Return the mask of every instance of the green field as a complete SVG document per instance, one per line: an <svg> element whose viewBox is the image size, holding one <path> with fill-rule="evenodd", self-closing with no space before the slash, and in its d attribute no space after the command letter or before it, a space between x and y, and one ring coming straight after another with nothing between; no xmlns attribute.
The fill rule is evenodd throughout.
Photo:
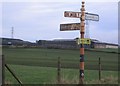
<svg viewBox="0 0 120 86"><path fill-rule="evenodd" d="M8 65L14 70L17 75L21 80L22 82L26 84L35 83L35 84L54 83L56 82L57 72L57 68L56 70L58 57L61 57L62 73L63 80L73 81L73 83L76 83L78 79L79 71L79 50L69 50L53 49L49 49L31 48L3 48L3 53L5 56L5 60ZM117 71L118 67L118 53L117 49L105 49L105 52L103 52L104 50L103 49L99 49L95 50L91 49L93 50L85 50L85 79L86 83L93 83L90 81L98 80L98 61L99 57L101 58L102 70L102 78L110 77L112 79L113 77L114 81L110 83L117 83L116 77L117 79L118 77ZM16 82L11 76L6 69L6 82L11 83L16 83ZM49 77L51 78L48 78ZM74 79L76 80L73 80Z"/></svg>
<svg viewBox="0 0 120 86"><path fill-rule="evenodd" d="M23 65L33 66L50 67L57 67L57 63L58 57L61 57L61 63L63 68L77 68L78 70L79 66L79 58L80 60L79 50L68 50L52 49L47 49L31 48L7 48L3 49L3 54L4 54L6 59L6 63L10 64ZM93 70L91 69L97 70L98 68L98 61L100 56L101 60L102 68L104 70L117 70L118 68L118 54L116 53L110 53L110 49L108 49L108 52L100 52L92 50L86 50L85 53L85 69L88 69ZM111 52L116 52L116 50L111 49Z"/></svg>
<svg viewBox="0 0 120 86"><path fill-rule="evenodd" d="M31 66L15 65L9 65L10 68L16 73L17 77L19 77L20 80L25 84L55 84L57 79L57 70L56 68L48 67L43 67ZM71 84L71 83L74 84L78 83L79 77L78 79L79 74L79 70L75 69L61 69L62 82L63 81L66 85L66 83ZM102 79L104 82L104 83L108 82L107 83L109 82L109 84L117 84L118 82L118 72L114 71L102 71ZM86 85L87 83L91 84L96 83L97 85L96 79L98 82L99 77L98 76L98 71L96 70L85 70L85 81ZM5 79L7 83L12 84L17 84L18 82L12 77L10 73L6 70L6 75ZM105 80L110 80L108 81L105 82Z"/></svg>

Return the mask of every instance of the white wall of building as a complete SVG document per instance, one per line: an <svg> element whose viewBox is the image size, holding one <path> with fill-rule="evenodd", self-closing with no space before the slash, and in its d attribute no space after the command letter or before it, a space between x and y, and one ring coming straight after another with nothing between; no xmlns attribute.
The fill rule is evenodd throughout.
<svg viewBox="0 0 120 86"><path fill-rule="evenodd" d="M106 45L106 48L118 48L118 46L112 45Z"/></svg>

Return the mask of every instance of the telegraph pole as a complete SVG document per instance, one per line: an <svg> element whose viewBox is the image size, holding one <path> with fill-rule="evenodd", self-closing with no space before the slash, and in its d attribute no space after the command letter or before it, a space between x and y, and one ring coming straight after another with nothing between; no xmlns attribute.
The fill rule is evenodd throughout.
<svg viewBox="0 0 120 86"><path fill-rule="evenodd" d="M80 71L79 80L79 84L83 84L84 80L84 43L81 43L80 46ZM80 33L81 35L80 34L81 39L84 39L85 29L85 4L84 6L85 2L83 0L82 2L81 12L81 16L80 21L81 19L80 28Z"/></svg>
<svg viewBox="0 0 120 86"><path fill-rule="evenodd" d="M13 40L14 36L14 27L12 27L11 33L11 37Z"/></svg>

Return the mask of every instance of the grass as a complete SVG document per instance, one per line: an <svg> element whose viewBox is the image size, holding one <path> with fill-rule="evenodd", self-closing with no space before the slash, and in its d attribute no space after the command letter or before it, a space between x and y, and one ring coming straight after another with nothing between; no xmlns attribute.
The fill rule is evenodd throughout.
<svg viewBox="0 0 120 86"><path fill-rule="evenodd" d="M56 81L57 77L57 70L56 68L48 67L41 67L31 66L15 65L9 65L9 66L15 73L24 84L54 84L58 81ZM78 83L79 70L77 69L63 69L65 68L61 69L62 82L65 84L72 84L70 83L74 84ZM117 71L102 71L102 80L101 82L107 83L111 83L111 85L113 81L113 84L117 84L118 73ZM85 83L88 84L95 84L96 82L96 81L100 83L98 79L98 71L94 70L85 70ZM6 75L5 79L7 83L8 82L12 84L17 84L17 81L12 77L10 73L6 70ZM108 80L108 79L110 80L105 82L105 80Z"/></svg>
<svg viewBox="0 0 120 86"><path fill-rule="evenodd" d="M80 56L79 54L79 50L69 50L53 49L48 49L32 48L3 48L3 54L5 55L6 59L6 63L10 64L21 65L35 66L48 67L57 67L57 60L58 58L56 57L61 57L61 61L63 69L64 68L78 68L79 66L79 60ZM104 70L117 70L118 68L118 54L116 53L97 52L91 50L91 51L86 50L85 53L85 65L86 69L88 69L97 70L98 68L98 61L99 57L101 58L102 68ZM109 52L110 50L110 49L108 50ZM111 50L112 52L113 50L113 49Z"/></svg>
<svg viewBox="0 0 120 86"><path fill-rule="evenodd" d="M56 83L57 75L57 71L56 66L57 68L57 63L58 57L61 57L61 61L62 71L61 70L62 78L62 82L65 83L78 83L79 75L79 54L79 50L70 50L54 49L50 49L32 48L3 48L3 53L5 56L5 60L7 64L9 64L10 67L16 74L24 84L49 84ZM105 49L105 53L103 49L97 49L97 53L96 50L85 50L85 81L86 85L88 83L114 83L116 84L118 80L118 71L117 73L118 67L118 54L112 52L117 52L117 49ZM7 70L6 69L6 74L5 79L7 83L18 83L15 80ZM99 57L101 58L102 70L102 79L100 82L98 79L98 61Z"/></svg>
<svg viewBox="0 0 120 86"><path fill-rule="evenodd" d="M103 52L101 51L106 52L110 53L108 52L113 53L118 53L118 49L110 48L99 48L95 49L87 49L89 50L98 51Z"/></svg>

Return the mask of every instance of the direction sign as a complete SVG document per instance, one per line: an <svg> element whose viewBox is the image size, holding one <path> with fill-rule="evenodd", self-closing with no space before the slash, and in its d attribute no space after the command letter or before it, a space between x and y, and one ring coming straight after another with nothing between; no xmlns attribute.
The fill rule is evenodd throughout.
<svg viewBox="0 0 120 86"><path fill-rule="evenodd" d="M76 39L78 40L76 41L78 45L81 44L91 44L91 39L87 38L82 39L84 38L82 38L78 38L80 39Z"/></svg>
<svg viewBox="0 0 120 86"><path fill-rule="evenodd" d="M90 13L85 13L85 19L88 20L99 21L99 15Z"/></svg>
<svg viewBox="0 0 120 86"><path fill-rule="evenodd" d="M80 18L81 17L81 13L79 12L66 11L64 13L65 18L66 17Z"/></svg>
<svg viewBox="0 0 120 86"><path fill-rule="evenodd" d="M78 18L82 17L81 16L81 12L75 12L69 11L65 11L64 14L65 17ZM95 14L89 13L86 12L85 14L85 18L86 20L99 21L99 15Z"/></svg>
<svg viewBox="0 0 120 86"><path fill-rule="evenodd" d="M67 31L76 30L80 30L80 23L71 23L69 24L60 24L60 31Z"/></svg>

